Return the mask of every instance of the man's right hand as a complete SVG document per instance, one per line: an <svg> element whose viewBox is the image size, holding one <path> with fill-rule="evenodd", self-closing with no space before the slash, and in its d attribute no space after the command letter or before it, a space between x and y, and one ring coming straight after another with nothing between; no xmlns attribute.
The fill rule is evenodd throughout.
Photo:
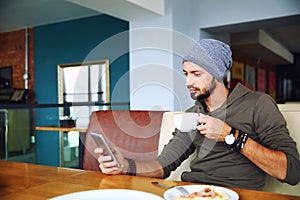
<svg viewBox="0 0 300 200"><path fill-rule="evenodd" d="M120 163L120 165L122 166L118 167L116 162L114 161L110 155L104 155L103 153L103 149L101 148L96 148L94 151L94 152L97 156L98 164L99 162L99 167L102 172L102 173L109 174L126 174L127 172L128 166L128 162L124 159L122 155L116 151L114 151L114 153Z"/></svg>

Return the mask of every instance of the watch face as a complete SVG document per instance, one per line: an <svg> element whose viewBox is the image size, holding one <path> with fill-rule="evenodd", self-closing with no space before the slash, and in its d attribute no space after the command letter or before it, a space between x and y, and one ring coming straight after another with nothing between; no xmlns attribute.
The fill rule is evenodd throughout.
<svg viewBox="0 0 300 200"><path fill-rule="evenodd" d="M229 136L228 134L225 138L225 143L229 145L231 145L235 142L235 138L231 133Z"/></svg>

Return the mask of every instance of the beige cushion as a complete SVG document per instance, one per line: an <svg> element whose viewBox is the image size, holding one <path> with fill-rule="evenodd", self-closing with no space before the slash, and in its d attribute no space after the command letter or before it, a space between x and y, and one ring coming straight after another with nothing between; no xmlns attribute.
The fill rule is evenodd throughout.
<svg viewBox="0 0 300 200"><path fill-rule="evenodd" d="M290 132L291 137L296 141L298 150L299 152L300 148L300 104L278 104L279 108L287 122L287 126ZM278 193L294 195L300 196L300 183L295 186L292 186L285 183L282 183L270 176L266 176L266 182L265 186L263 190L266 191L274 192Z"/></svg>
<svg viewBox="0 0 300 200"><path fill-rule="evenodd" d="M163 116L160 133L159 143L158 150L158 154L160 154L164 146L165 145L166 145L173 136L172 133L174 132L175 128L175 126L173 122L173 117L174 113L179 113L177 112L165 112L163 115ZM184 171L190 171L190 169L189 165L191 161L196 155L196 153L193 153L190 157L181 164L175 171L171 172L170 176L166 179L171 180L181 181L181 173Z"/></svg>

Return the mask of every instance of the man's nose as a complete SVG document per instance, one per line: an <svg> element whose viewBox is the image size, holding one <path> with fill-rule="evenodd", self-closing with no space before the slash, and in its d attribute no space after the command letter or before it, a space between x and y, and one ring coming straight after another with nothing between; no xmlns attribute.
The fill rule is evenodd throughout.
<svg viewBox="0 0 300 200"><path fill-rule="evenodd" d="M187 86L189 86L193 84L193 80L191 76L190 75L186 75L186 79L185 84Z"/></svg>

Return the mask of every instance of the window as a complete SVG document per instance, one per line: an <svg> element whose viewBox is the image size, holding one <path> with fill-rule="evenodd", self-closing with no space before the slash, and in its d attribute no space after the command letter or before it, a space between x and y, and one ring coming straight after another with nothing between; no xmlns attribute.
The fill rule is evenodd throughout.
<svg viewBox="0 0 300 200"><path fill-rule="evenodd" d="M80 63L62 64L58 66L58 83L59 103L64 104L68 103L75 106L73 106L66 108L62 108L60 111L60 116L70 116L76 119L76 127L81 125L77 123L84 123L84 127L88 122L89 117L92 111L96 110L100 110L107 109L107 106L100 105L103 103L110 103L109 82L109 64L108 60L103 60L101 61L97 61Z"/></svg>

